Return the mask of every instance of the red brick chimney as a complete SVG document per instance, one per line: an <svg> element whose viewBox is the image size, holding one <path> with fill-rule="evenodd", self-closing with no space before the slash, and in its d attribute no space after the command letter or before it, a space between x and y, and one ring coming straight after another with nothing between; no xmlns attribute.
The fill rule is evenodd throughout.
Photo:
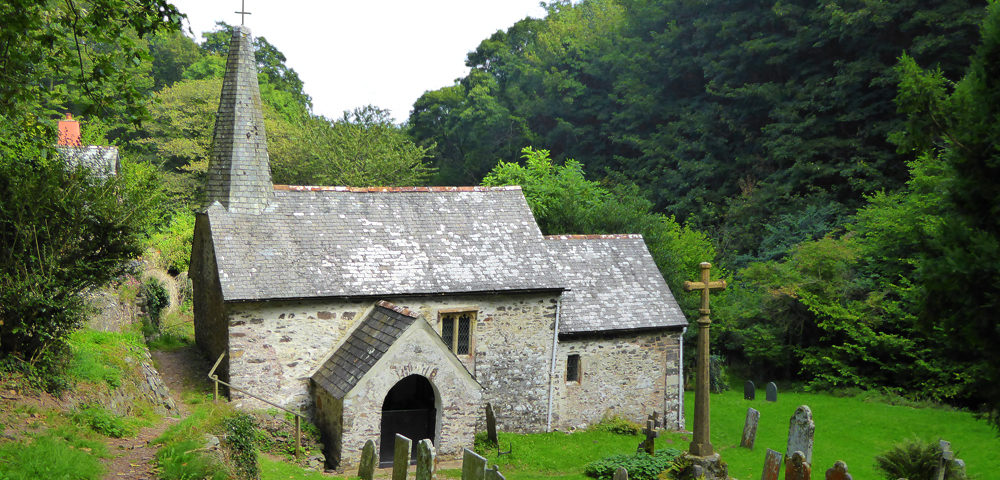
<svg viewBox="0 0 1000 480"><path fill-rule="evenodd" d="M58 122L58 140L57 145L62 146L73 146L77 147L81 146L81 139L80 126L77 121L72 119L72 115L67 112L65 119Z"/></svg>

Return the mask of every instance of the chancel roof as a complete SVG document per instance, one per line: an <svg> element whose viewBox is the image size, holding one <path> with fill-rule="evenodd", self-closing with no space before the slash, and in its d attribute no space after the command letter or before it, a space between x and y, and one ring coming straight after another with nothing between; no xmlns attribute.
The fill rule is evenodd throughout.
<svg viewBox="0 0 1000 480"><path fill-rule="evenodd" d="M688 322L655 264L641 235L559 235L545 237L547 245L556 260L558 271L569 290L562 293L559 334L572 334L686 326Z"/></svg>
<svg viewBox="0 0 1000 480"><path fill-rule="evenodd" d="M274 197L260 214L231 213L218 204L207 209L223 295L226 301L354 296L372 296L561 289L564 283L519 187L435 187L354 189L341 187L299 187L275 186Z"/></svg>
<svg viewBox="0 0 1000 480"><path fill-rule="evenodd" d="M416 314L386 302L380 301L343 343L311 378L336 398L343 398L382 357L389 348L416 319Z"/></svg>

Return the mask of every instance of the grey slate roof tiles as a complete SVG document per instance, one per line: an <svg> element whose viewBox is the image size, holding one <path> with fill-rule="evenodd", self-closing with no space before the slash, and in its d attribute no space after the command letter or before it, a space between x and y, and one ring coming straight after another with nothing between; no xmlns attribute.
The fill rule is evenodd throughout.
<svg viewBox="0 0 1000 480"><path fill-rule="evenodd" d="M554 289L563 288L554 257L550 254L519 187L426 189L415 191L404 189L276 189L271 203L258 215L231 213L217 204L208 209L224 300L238 300L354 296L374 296Z"/></svg>
<svg viewBox="0 0 1000 480"><path fill-rule="evenodd" d="M556 260L558 270L569 289L562 296L559 332L565 334L686 326L688 322L679 307L649 253L641 235L595 235L579 236L566 235L562 236L546 236L546 243Z"/></svg>
<svg viewBox="0 0 1000 480"><path fill-rule="evenodd" d="M320 368L311 378L336 398L343 398L382 357L392 344L416 319L416 315L411 312L384 301L380 301L338 349Z"/></svg>

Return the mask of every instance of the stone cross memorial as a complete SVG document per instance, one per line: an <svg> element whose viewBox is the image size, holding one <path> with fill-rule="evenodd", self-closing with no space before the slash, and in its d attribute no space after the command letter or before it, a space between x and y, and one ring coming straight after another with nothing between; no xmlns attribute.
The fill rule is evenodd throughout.
<svg viewBox="0 0 1000 480"><path fill-rule="evenodd" d="M494 444L499 445L496 424L495 414L491 403L487 402L485 407L486 411L486 417L487 439Z"/></svg>
<svg viewBox="0 0 1000 480"><path fill-rule="evenodd" d="M685 281L683 286L686 291L701 290L700 316L698 320L698 334L696 387L695 402L694 435L689 451L692 455L704 457L713 455L714 451L710 439L709 359L709 332L711 323L710 316L709 299L710 291L726 289L725 281L710 281L710 273L711 263L704 262L699 265L700 269L700 282Z"/></svg>
<svg viewBox="0 0 1000 480"><path fill-rule="evenodd" d="M810 408L804 405L797 408L790 420L788 439L786 454L790 460L793 451L802 451L806 462L812 463L812 455L815 426Z"/></svg>
<svg viewBox="0 0 1000 480"><path fill-rule="evenodd" d="M372 480L376 466L377 460L375 450L375 442L372 440L368 440L364 445L359 466L358 475L362 480Z"/></svg>
<svg viewBox="0 0 1000 480"><path fill-rule="evenodd" d="M757 430L760 412L752 408L748 408L740 445L741 446L752 450L754 446Z"/></svg>
<svg viewBox="0 0 1000 480"><path fill-rule="evenodd" d="M463 480L485 480L487 463L486 459L477 454L473 451L466 448L463 453L462 471L461 478Z"/></svg>
<svg viewBox="0 0 1000 480"><path fill-rule="evenodd" d="M655 438L657 438L659 434L654 426L653 420L647 420L647 425L643 432L646 436L644 441L640 445L640 449L652 456L655 452Z"/></svg>
<svg viewBox="0 0 1000 480"><path fill-rule="evenodd" d="M393 463L392 476L392 480L406 480L407 476L407 472L411 455L412 442L409 438L396 433L395 437Z"/></svg>
<svg viewBox="0 0 1000 480"><path fill-rule="evenodd" d="M747 380L744 385L744 400L755 400L755 385L753 381Z"/></svg>
<svg viewBox="0 0 1000 480"><path fill-rule="evenodd" d="M837 461L832 468L828 469L825 474L825 480L853 480L852 476L848 473L848 469L846 463L842 461Z"/></svg>
<svg viewBox="0 0 1000 480"><path fill-rule="evenodd" d="M416 471L415 480L433 480L436 468L436 451L430 439L421 439L417 445Z"/></svg>
<svg viewBox="0 0 1000 480"><path fill-rule="evenodd" d="M777 402L777 396L778 392L776 384L773 382L769 382L766 386L766 401L773 402Z"/></svg>
<svg viewBox="0 0 1000 480"><path fill-rule="evenodd" d="M764 468L762 476L762 480L777 480L780 474L780 470L782 458L782 453L767 448L765 459Z"/></svg>
<svg viewBox="0 0 1000 480"><path fill-rule="evenodd" d="M810 480L811 474L811 466L801 451L796 451L791 454L786 462L785 476L785 480Z"/></svg>

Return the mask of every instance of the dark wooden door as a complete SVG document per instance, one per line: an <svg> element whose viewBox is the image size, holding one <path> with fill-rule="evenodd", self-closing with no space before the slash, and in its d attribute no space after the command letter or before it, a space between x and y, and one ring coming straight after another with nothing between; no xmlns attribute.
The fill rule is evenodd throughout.
<svg viewBox="0 0 1000 480"><path fill-rule="evenodd" d="M411 463L415 462L416 456L417 442L423 439L430 439L433 443L436 409L383 410L382 414L380 451L380 466L392 466L395 437L397 433L411 439L412 443L411 458Z"/></svg>

